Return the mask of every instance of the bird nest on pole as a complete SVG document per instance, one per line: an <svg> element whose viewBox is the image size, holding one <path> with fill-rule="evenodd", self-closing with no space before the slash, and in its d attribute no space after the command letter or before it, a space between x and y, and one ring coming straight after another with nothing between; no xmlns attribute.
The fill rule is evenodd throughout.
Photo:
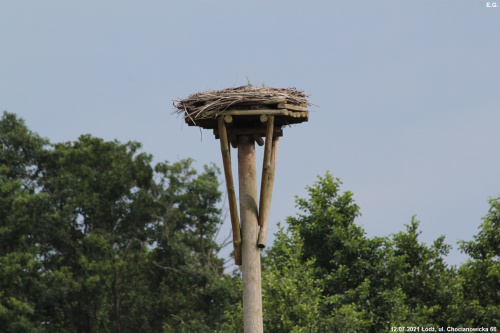
<svg viewBox="0 0 500 333"><path fill-rule="evenodd" d="M174 113L182 116L188 125L213 130L216 138L220 140L233 238L235 265L242 265L244 332L263 332L260 249L266 247L266 242L272 196L276 167L279 140L283 133L283 126L308 121L308 105L313 105L307 101L307 95L294 88L283 89L275 88L254 88L250 86L239 87L196 93L185 99L174 100ZM257 195L255 156L255 143L264 147L264 155L259 199ZM240 213L238 209L231 163L230 145L238 149L238 158L239 201Z"/></svg>
<svg viewBox="0 0 500 333"><path fill-rule="evenodd" d="M213 129L217 128L217 118L220 116L242 116L237 118L245 123L246 128L259 116L266 115L274 115L276 120L275 126L280 126L308 121L308 111L307 106L313 105L307 101L307 95L303 92L294 88L273 88L267 87L261 88L257 88L249 86L241 86L241 87L222 89L224 90L212 90L193 94L186 98L174 100L174 113L181 115L184 117L186 123L191 126L197 126L208 129Z"/></svg>

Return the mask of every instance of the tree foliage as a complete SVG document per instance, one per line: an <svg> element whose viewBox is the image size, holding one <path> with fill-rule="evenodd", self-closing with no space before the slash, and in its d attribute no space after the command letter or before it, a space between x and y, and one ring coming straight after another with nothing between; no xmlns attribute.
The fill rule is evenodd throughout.
<svg viewBox="0 0 500 333"><path fill-rule="evenodd" d="M484 217L478 233L472 241L464 241L460 242L460 248L471 257L459 270L464 298L469 305L462 310L462 315L468 318L471 325L477 325L481 324L500 327L500 197L498 198L489 200L490 208L488 214Z"/></svg>
<svg viewBox="0 0 500 333"><path fill-rule="evenodd" d="M368 238L362 228L354 223L360 209L354 202L352 193L340 191L341 182L327 173L312 186L307 187L309 198L297 198L296 202L300 212L297 216L288 218L288 230L281 229L263 261L263 307L265 332L389 332L391 327L416 326L430 328L451 327L480 327L484 325L498 326L499 293L498 241L500 232L498 199L491 201L492 207L474 241L462 243L462 248L474 258L458 269L446 265L445 258L451 247L442 235L429 246L420 240L419 222L414 216L404 230L386 237ZM234 312L226 314L227 320L224 332L240 332L241 322L241 304Z"/></svg>
<svg viewBox="0 0 500 333"><path fill-rule="evenodd" d="M220 326L222 316L236 294L234 279L223 274L223 261L218 256L219 246L214 239L221 223L220 194L218 187L218 169L213 165L205 167L202 174L193 169L191 159L170 164L166 161L151 167L151 155L140 152L140 145L134 142L122 143L116 141L108 142L85 134L73 142L51 144L28 129L22 120L12 114L4 113L0 123L0 217L0 327L8 332L210 332Z"/></svg>
<svg viewBox="0 0 500 333"><path fill-rule="evenodd" d="M107 141L87 135L80 136L76 141L54 144L34 133L15 115L5 112L0 121L0 314L0 331L12 332L242 332L241 280L238 271L231 276L224 273L224 261L218 254L222 246L215 241L222 219L218 179L219 171L214 165L207 165L200 171L195 170L191 159L152 165L152 156L142 152L140 143ZM369 237L356 222L360 209L349 191L341 191L342 183L328 172L307 189L309 197L295 199L300 213L287 219L287 228L281 228L262 262L263 311L265 331L277 333L364 332L388 332L393 326L447 327L500 326L500 198L490 200L490 209L472 240L460 242L460 249L471 258L458 268L446 264L445 258L451 248L442 235L429 245L420 240L419 221L413 216L404 230L385 237Z"/></svg>

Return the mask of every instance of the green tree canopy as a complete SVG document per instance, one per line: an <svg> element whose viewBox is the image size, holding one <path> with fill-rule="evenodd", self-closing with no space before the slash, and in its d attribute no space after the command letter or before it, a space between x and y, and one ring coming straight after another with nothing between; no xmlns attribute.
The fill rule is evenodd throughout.
<svg viewBox="0 0 500 333"><path fill-rule="evenodd" d="M463 298L467 306L461 309L461 315L468 318L470 325L486 325L500 327L500 197L498 198L489 200L490 206L489 212L483 219L483 223L480 225L478 234L474 236L473 241L464 241L460 242L460 249L471 257L459 270L461 286L463 291Z"/></svg>
<svg viewBox="0 0 500 333"><path fill-rule="evenodd" d="M221 247L215 239L222 222L217 166L209 165L197 172L191 159L152 165L152 156L143 152L139 143L108 141L82 134L76 141L52 144L32 131L15 115L5 112L0 121L0 314L0 331L10 332L242 332L241 281L238 270L232 277L224 273L224 261L219 255ZM280 228L273 245L267 250L262 263L263 306L265 331L277 333L366 332L389 332L392 326L451 327L500 326L500 198L490 200L490 208L473 240L460 242L460 249L471 258L458 268L448 266L444 260L451 248L442 236L429 245L420 240L419 222L414 216L402 231L383 237L370 238L356 222L360 209L349 191L341 191L342 183L328 172L307 189L308 197L295 199L300 213L287 219L287 228Z"/></svg>
<svg viewBox="0 0 500 333"><path fill-rule="evenodd" d="M222 222L220 206L221 193L218 189L219 170L214 165L206 166L200 174L193 168L191 159L171 164L165 162L151 166L152 156L140 151L140 143L107 141L84 134L73 142L51 144L28 129L23 120L12 114L4 113L0 123L0 218L0 326L6 332L210 332L220 326L224 311L228 308L236 294L234 279L223 274L223 260L217 255L220 249L214 238Z"/></svg>
<svg viewBox="0 0 500 333"><path fill-rule="evenodd" d="M420 240L419 222L414 216L404 230L385 237L367 237L363 229L355 223L360 208L354 202L352 192L340 192L341 182L327 173L311 186L307 187L308 197L295 199L300 212L297 216L288 218L288 230L281 229L263 261L263 303L265 332L389 332L391 327L412 326L440 328L449 326L456 327L478 327L482 325L498 325L498 247L494 241L499 236L498 221L498 201L492 201L492 207L474 241L464 242L462 246L474 259L459 269L446 265L445 258L451 248L442 235L429 246ZM242 320L240 315L241 307L226 314L227 320L223 332L239 332Z"/></svg>

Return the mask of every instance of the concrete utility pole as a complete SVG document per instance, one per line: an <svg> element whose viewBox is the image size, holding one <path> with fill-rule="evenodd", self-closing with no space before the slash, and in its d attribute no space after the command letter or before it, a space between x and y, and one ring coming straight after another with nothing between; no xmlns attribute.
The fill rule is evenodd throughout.
<svg viewBox="0 0 500 333"><path fill-rule="evenodd" d="M283 134L282 126L308 121L307 99L304 93L293 88L288 89L268 88L254 88L246 86L194 94L183 100L177 100L178 113L184 113L184 120L191 126L197 126L208 129L213 129L215 135L220 141L232 228L235 264L242 266L244 333L263 333L262 297L261 292L261 265L260 248L265 248L273 186L275 175L279 139ZM231 165L230 146L238 149L238 170L240 215L238 215L237 203ZM257 181L255 155L255 143L262 147L265 143L260 196L257 192Z"/></svg>

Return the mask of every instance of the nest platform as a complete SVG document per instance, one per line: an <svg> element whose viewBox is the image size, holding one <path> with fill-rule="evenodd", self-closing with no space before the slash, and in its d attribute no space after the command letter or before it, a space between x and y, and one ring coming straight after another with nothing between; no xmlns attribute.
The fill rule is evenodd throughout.
<svg viewBox="0 0 500 333"><path fill-rule="evenodd" d="M274 116L274 126L280 128L284 126L308 121L309 112L307 107L312 104L307 101L307 95L294 88L257 88L246 86L196 93L191 95L187 98L174 100L174 113L181 114L188 126L197 126L207 129L214 129L214 133L218 138L218 117L223 116L229 128L233 131L237 129L252 129L252 133L259 132L264 136L268 116Z"/></svg>

